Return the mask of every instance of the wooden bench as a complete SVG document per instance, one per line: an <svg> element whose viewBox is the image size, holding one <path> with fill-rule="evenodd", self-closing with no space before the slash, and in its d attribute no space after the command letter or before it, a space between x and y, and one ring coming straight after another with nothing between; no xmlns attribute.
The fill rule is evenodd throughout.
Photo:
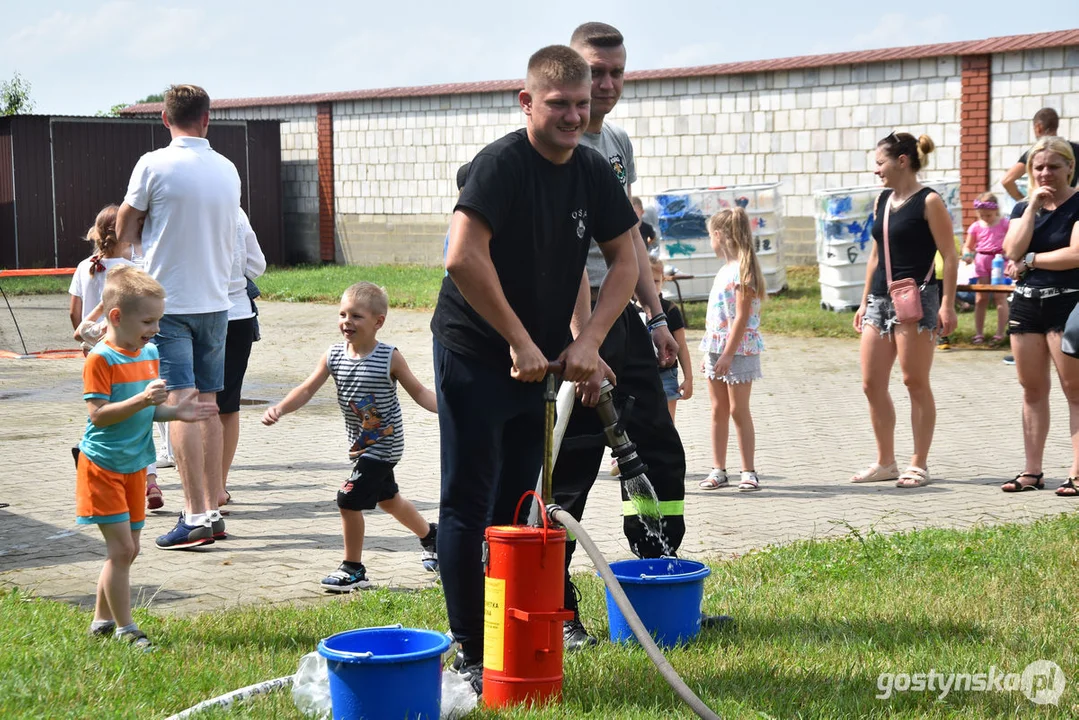
<svg viewBox="0 0 1079 720"><path fill-rule="evenodd" d="M985 292L1003 294L1009 294L1013 292L1015 288L1014 284L1001 285L985 284L957 284L956 289L962 292Z"/></svg>

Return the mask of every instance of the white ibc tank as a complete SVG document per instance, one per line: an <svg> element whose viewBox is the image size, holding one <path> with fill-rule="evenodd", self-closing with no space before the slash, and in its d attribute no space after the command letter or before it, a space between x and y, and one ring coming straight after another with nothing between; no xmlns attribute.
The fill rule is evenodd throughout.
<svg viewBox="0 0 1079 720"><path fill-rule="evenodd" d="M660 256L667 266L693 278L680 281L681 294L684 300L704 300L708 297L715 275L725 262L713 254L707 230L707 219L722 209L738 206L745 208L750 220L756 245L756 250L765 278L767 293L776 293L787 287L782 245L782 210L778 183L767 184L667 190L655 196L660 237Z"/></svg>
<svg viewBox="0 0 1079 720"><path fill-rule="evenodd" d="M871 234L874 221L874 204L882 188L878 185L823 190L815 193L816 217L817 223L816 244L822 307L835 311L856 310L860 303L866 275L866 268L873 241ZM955 179L924 180L924 184L940 193L951 215L955 234L962 238L961 210L959 196L959 181Z"/></svg>

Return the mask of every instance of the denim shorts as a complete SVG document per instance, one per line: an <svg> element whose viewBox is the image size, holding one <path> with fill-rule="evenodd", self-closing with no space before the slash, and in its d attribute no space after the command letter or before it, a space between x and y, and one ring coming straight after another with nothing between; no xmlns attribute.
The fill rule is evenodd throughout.
<svg viewBox="0 0 1079 720"><path fill-rule="evenodd" d="M659 373L667 400L678 400L682 397L679 392L678 371L677 364L667 368L659 367Z"/></svg>
<svg viewBox="0 0 1079 720"><path fill-rule="evenodd" d="M873 326L879 330L881 337L885 337L892 333L894 325L897 323L894 305L890 297L886 294L882 296L870 294L867 299L867 307L863 322ZM938 323L938 315L940 308L940 292L937 284L931 284L920 287L920 295L923 312L922 318L918 322L918 332L927 331L935 331Z"/></svg>
<svg viewBox="0 0 1079 720"><path fill-rule="evenodd" d="M159 322L159 331L155 339L160 358L160 374L168 390L195 388L201 393L216 393L224 388L224 361L228 322L227 310L213 313L191 314L165 314Z"/></svg>

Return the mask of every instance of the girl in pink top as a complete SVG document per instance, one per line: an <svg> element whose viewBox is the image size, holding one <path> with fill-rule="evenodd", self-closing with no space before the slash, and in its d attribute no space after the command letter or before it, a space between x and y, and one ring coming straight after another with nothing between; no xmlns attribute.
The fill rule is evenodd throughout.
<svg viewBox="0 0 1079 720"><path fill-rule="evenodd" d="M1009 220L1001 216L996 196L991 193L985 192L973 203L978 220L970 225L963 248L964 261L974 260L976 276L975 283L988 285L991 281L991 270L993 259L1003 252L1003 242L1009 226ZM975 345L984 343L984 322L992 293L978 292L976 296L975 309L975 335L972 341ZM995 298L997 313L997 333L991 338L995 345L1003 342L1008 313L1007 304L1002 294Z"/></svg>

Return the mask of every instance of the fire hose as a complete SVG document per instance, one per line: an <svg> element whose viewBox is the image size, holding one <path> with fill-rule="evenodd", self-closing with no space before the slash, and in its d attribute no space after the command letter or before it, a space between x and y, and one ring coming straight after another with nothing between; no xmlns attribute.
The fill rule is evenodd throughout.
<svg viewBox="0 0 1079 720"><path fill-rule="evenodd" d="M636 612L606 560L579 522L566 511L553 503L551 483L554 465L573 407L574 392L572 383L564 383L556 394L555 389L558 382L555 374L562 369L560 363L551 363L546 381L545 397L546 405L546 424L544 466L538 484L550 519L566 527L588 554L642 648L677 695L701 718L708 720L720 720L720 716L709 708L681 678L659 648ZM613 385L604 378L600 391L600 397L596 410L604 427L605 438L619 464L621 478L643 477L647 469L635 452L636 447L626 435L613 400ZM538 518L538 511L533 507L534 515Z"/></svg>
<svg viewBox="0 0 1079 720"><path fill-rule="evenodd" d="M576 520L569 513L558 506L553 506L548 509L549 517L554 521L561 523L573 534L595 564L596 568L641 646L664 678L679 697L701 718L708 720L720 720L720 716L710 709L681 678L659 648L640 619L611 569L599 549Z"/></svg>
<svg viewBox="0 0 1079 720"><path fill-rule="evenodd" d="M566 383L556 392L558 381L554 374L561 370L560 364L552 363L545 392L546 414L544 468L540 476L537 489L542 491L547 514L551 521L562 524L572 533L591 559L638 641L662 676L680 698L701 718L708 720L721 720L681 678L656 644L633 607L602 553L583 528L567 511L551 503L551 485L554 463L567 427L574 400L573 383ZM604 425L604 431L618 461L623 479L630 474L642 476L647 469L635 453L635 447L626 436L613 403L612 385L604 379L597 410ZM245 687L199 703L172 716L167 720L181 720L215 707L228 707L233 703L291 685L292 675ZM538 520L538 510L534 504L532 521Z"/></svg>

